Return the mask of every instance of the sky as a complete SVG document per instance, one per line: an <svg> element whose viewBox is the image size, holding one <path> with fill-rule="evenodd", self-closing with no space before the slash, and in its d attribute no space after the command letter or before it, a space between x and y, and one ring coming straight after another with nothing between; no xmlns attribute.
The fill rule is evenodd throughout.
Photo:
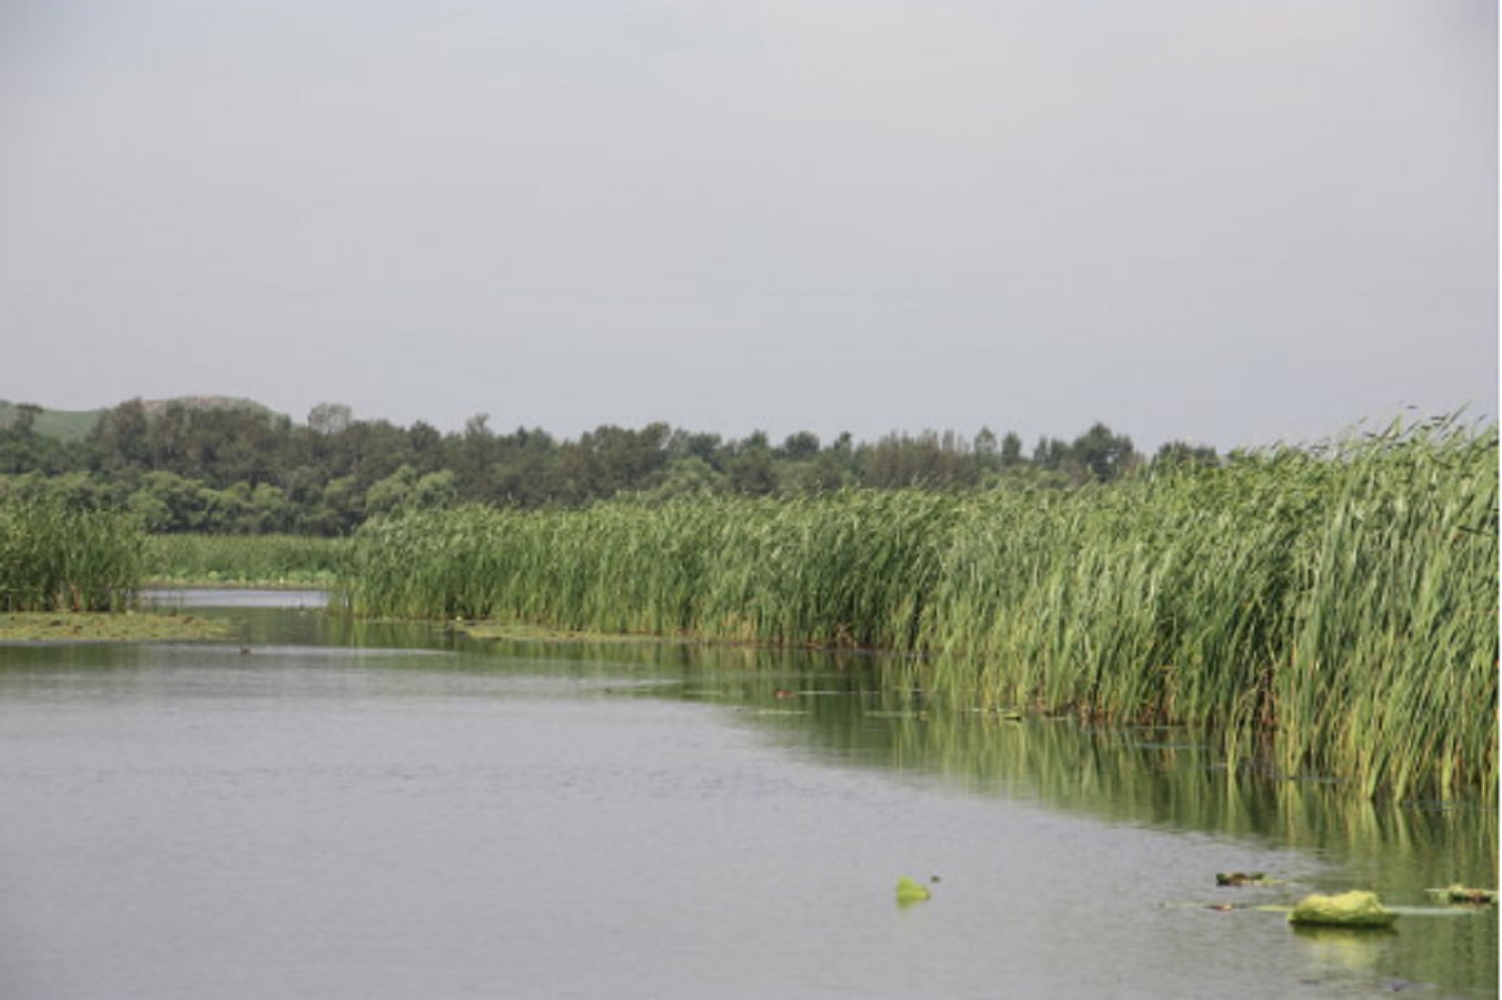
<svg viewBox="0 0 1502 1000"><path fill-rule="evenodd" d="M72 410L201 393L252 398L302 421L316 403L346 403L357 417L457 430L482 413L492 429L540 428L567 439L604 424L635 428L654 422L736 438L752 433L879 436L932 429L1072 438L1100 421L1148 451L1171 439L1228 448L1314 441L1406 416L1457 411L1490 422L1498 409L1498 14L1496 0L543 0L0 0L0 399Z"/></svg>

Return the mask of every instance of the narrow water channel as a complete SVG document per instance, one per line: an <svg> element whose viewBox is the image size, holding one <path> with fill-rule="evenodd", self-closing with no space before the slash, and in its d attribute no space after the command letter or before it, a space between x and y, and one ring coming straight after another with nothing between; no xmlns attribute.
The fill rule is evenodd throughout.
<svg viewBox="0 0 1502 1000"><path fill-rule="evenodd" d="M230 644L0 645L0 998L771 997L1353 997L1412 990L1431 997L1497 995L1497 912L1437 906L1424 890L1452 883L1497 887L1497 822L1492 810L1433 804L1351 805L1331 786L1232 779L1186 732L1083 732L1072 723L939 712L886 680L881 660L654 644L478 643L432 628L358 624L319 612L317 595L214 595L175 598L237 624ZM1347 888L1371 889L1404 913L1393 931L1308 933L1257 907ZM930 886L929 901L900 908L893 887L904 874ZM1221 889L1217 872L1265 872L1276 884Z"/></svg>

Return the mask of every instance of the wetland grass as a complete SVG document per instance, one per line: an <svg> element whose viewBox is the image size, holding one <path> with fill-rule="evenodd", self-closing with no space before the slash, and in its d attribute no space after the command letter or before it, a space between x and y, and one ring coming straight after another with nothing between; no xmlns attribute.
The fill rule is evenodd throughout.
<svg viewBox="0 0 1502 1000"><path fill-rule="evenodd" d="M371 522L354 540L343 600L358 613L424 618L511 619L562 629L680 636L772 644L862 647L914 654L916 682L932 694L981 707L1069 712L1097 727L1180 723L1212 734L1227 766L1341 781L1365 797L1496 797L1498 432L1439 423L1306 449L1281 448L1243 456L1221 468L1181 469L1075 491L1009 489L986 493L842 492L815 498L693 500L654 506L617 502L571 511L527 512L472 508Z"/></svg>
<svg viewBox="0 0 1502 1000"><path fill-rule="evenodd" d="M926 596L935 586L941 546L957 508L953 498L926 494L843 493L820 499L680 501L657 507L623 503L601 504L583 510L535 512L467 508L452 512L419 513L369 524L355 537L344 601L357 613L429 618L512 618L560 629L669 635L784 645L854 646L889 649L915 647Z"/></svg>
<svg viewBox="0 0 1502 1000"><path fill-rule="evenodd" d="M119 611L131 606L139 589L143 562L144 535L135 522L126 516L109 512L72 509L59 503L21 501L0 503L0 612Z"/></svg>
<svg viewBox="0 0 1502 1000"><path fill-rule="evenodd" d="M146 539L144 571L149 582L157 585L227 587L329 587L336 581L348 544L348 539L284 535L241 535L155 534Z"/></svg>

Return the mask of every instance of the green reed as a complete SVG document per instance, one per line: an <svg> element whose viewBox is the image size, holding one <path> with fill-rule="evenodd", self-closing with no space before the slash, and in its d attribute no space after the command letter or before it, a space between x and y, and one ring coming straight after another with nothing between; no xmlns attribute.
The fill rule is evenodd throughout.
<svg viewBox="0 0 1502 1000"><path fill-rule="evenodd" d="M151 582L185 585L327 586L336 582L349 542L345 539L284 535L245 535L157 534L147 538L145 572Z"/></svg>
<svg viewBox="0 0 1502 1000"><path fill-rule="evenodd" d="M1101 724L1177 722L1213 729L1230 764L1250 763L1288 775L1338 776L1369 797L1496 793L1497 685L1497 428L1473 435L1442 424L1339 444L1319 453L1281 448L1216 469L1145 478L1112 489L1015 504L1004 516L967 521L947 552L927 647L937 653L930 684L982 702L1074 711Z"/></svg>
<svg viewBox="0 0 1502 1000"><path fill-rule="evenodd" d="M1227 764L1342 778L1366 796L1495 794L1497 618L1497 433L1439 424L1308 449L1274 449L1210 469L1181 469L1077 491L1011 489L985 493L841 492L818 498L682 500L658 507L618 501L570 511L528 512L469 508L373 521L355 538L344 599L358 613L416 617L512 618L561 628L781 644L862 647L918 654L918 684L961 703L1071 713L1098 725L1189 724L1214 733Z"/></svg>
<svg viewBox="0 0 1502 1000"><path fill-rule="evenodd" d="M119 611L134 603L142 573L144 536L138 525L125 515L109 512L73 509L56 502L0 502L0 612L47 611Z"/></svg>
<svg viewBox="0 0 1502 1000"><path fill-rule="evenodd" d="M848 494L821 499L680 501L657 507L615 502L572 511L535 512L465 508L450 512L415 513L370 523L356 537L345 601L360 613L421 617L512 617L563 628L694 636L782 644L855 645L886 648L914 646L923 603L934 584L953 499L921 494Z"/></svg>

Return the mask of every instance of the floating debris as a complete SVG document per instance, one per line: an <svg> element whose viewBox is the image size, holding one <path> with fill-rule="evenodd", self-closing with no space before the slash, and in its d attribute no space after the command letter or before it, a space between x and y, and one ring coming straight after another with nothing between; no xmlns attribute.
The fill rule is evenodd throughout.
<svg viewBox="0 0 1502 1000"><path fill-rule="evenodd" d="M1351 928L1388 928L1396 921L1398 914L1383 907L1375 892L1353 890L1342 894L1334 895L1313 894L1298 902L1289 913L1288 922L1298 925L1346 927Z"/></svg>
<svg viewBox="0 0 1502 1000"><path fill-rule="evenodd" d="M898 880L896 888L897 903L904 907L917 902L925 901L931 898L931 892L929 888L906 876L901 876Z"/></svg>
<svg viewBox="0 0 1502 1000"><path fill-rule="evenodd" d="M1430 896L1441 902L1457 905L1469 905L1474 906L1495 905L1498 900L1498 892L1494 890L1485 890L1465 887L1457 883L1444 888L1426 890Z"/></svg>
<svg viewBox="0 0 1502 1000"><path fill-rule="evenodd" d="M1269 879L1264 872L1236 872L1221 872L1216 874L1216 885L1223 887L1264 886L1282 884L1276 880Z"/></svg>

